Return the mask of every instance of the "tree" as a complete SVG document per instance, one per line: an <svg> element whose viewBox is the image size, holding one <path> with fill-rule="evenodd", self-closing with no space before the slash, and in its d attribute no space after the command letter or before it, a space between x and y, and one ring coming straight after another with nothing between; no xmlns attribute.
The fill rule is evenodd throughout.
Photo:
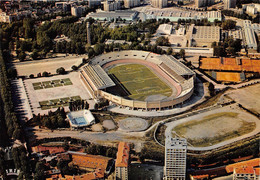
<svg viewBox="0 0 260 180"><path fill-rule="evenodd" d="M75 71L79 68L78 67L74 65L70 68Z"/></svg>
<svg viewBox="0 0 260 180"><path fill-rule="evenodd" d="M95 54L98 55L103 53L104 51L104 44L95 44L94 49Z"/></svg>
<svg viewBox="0 0 260 180"><path fill-rule="evenodd" d="M173 49L172 48L168 48L166 53L168 54L166 55L172 55L173 51Z"/></svg>
<svg viewBox="0 0 260 180"><path fill-rule="evenodd" d="M30 74L29 77L30 78L34 78L34 74Z"/></svg>
<svg viewBox="0 0 260 180"><path fill-rule="evenodd" d="M14 68L9 68L7 72L8 73L8 77L12 78L12 79L17 77L17 70Z"/></svg>
<svg viewBox="0 0 260 180"><path fill-rule="evenodd" d="M222 25L223 30L227 30L234 29L236 26L236 21L231 20L227 20L223 22Z"/></svg>
<svg viewBox="0 0 260 180"><path fill-rule="evenodd" d="M57 69L56 72L58 74L66 74L66 72L65 68L61 67Z"/></svg>
<svg viewBox="0 0 260 180"><path fill-rule="evenodd" d="M214 96L215 94L215 88L213 84L211 82L208 87L209 93L210 91L210 96Z"/></svg>
<svg viewBox="0 0 260 180"><path fill-rule="evenodd" d="M49 75L49 73L45 71L42 73L43 78L44 77L48 77Z"/></svg>
<svg viewBox="0 0 260 180"><path fill-rule="evenodd" d="M180 55L184 60L185 58L185 50L183 49L181 49L179 53L180 53Z"/></svg>
<svg viewBox="0 0 260 180"><path fill-rule="evenodd" d="M159 46L170 46L169 39L166 37L162 36L156 39L156 45Z"/></svg>
<svg viewBox="0 0 260 180"><path fill-rule="evenodd" d="M41 161L40 161L36 163L35 174L34 179L37 180L44 180L45 179L45 175L44 172L45 168L44 163Z"/></svg>
<svg viewBox="0 0 260 180"><path fill-rule="evenodd" d="M50 162L50 164L52 167L56 167L57 163L57 160L56 159L52 159Z"/></svg>
<svg viewBox="0 0 260 180"><path fill-rule="evenodd" d="M18 58L20 61L24 61L26 57L26 54L22 51L18 54Z"/></svg>

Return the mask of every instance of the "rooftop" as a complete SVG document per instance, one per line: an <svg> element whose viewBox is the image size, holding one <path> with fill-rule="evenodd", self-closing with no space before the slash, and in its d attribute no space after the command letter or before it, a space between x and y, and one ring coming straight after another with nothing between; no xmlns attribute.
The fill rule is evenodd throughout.
<svg viewBox="0 0 260 180"><path fill-rule="evenodd" d="M68 154L71 154L72 158L72 162L74 165L78 165L79 167L95 169L101 169L105 171L108 165L110 160L112 160L112 159L107 157L96 155L92 155L84 153L69 151L68 150Z"/></svg>
<svg viewBox="0 0 260 180"><path fill-rule="evenodd" d="M89 76L87 77L91 78L93 83L94 83L92 87L96 90L108 88L107 87L115 86L115 84L107 74L100 66L101 65L87 65L82 68L82 70Z"/></svg>
<svg viewBox="0 0 260 180"><path fill-rule="evenodd" d="M176 138L168 137L167 136L166 141L165 145L166 143L166 148L169 149L173 149L171 148L178 149L186 149L187 147L187 140L184 138Z"/></svg>
<svg viewBox="0 0 260 180"><path fill-rule="evenodd" d="M130 147L128 143L124 142L120 142L118 146L117 158L116 161L115 166L118 167L128 167L129 155Z"/></svg>
<svg viewBox="0 0 260 180"><path fill-rule="evenodd" d="M215 70L234 71L240 71L255 72L259 72L260 74L260 61L258 60L252 59L248 59L230 58L202 58L200 61L201 65L200 66L201 69L211 70Z"/></svg>
<svg viewBox="0 0 260 180"><path fill-rule="evenodd" d="M233 170L237 168L245 166L243 167L258 167L260 163L260 158L256 158L251 160L250 160L237 163L231 164L232 165L227 165L226 168L227 173L229 173L233 172Z"/></svg>

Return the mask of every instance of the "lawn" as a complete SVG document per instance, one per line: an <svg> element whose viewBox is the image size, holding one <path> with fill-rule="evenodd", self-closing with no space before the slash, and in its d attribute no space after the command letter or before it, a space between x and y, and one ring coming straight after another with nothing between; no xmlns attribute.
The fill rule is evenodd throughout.
<svg viewBox="0 0 260 180"><path fill-rule="evenodd" d="M132 99L143 101L149 96L152 95L163 95L168 97L171 96L172 92L171 88L158 77L148 68L143 65L137 64L126 64L122 65L119 65L110 69L108 74L112 74L114 78L113 78L116 83L121 85L123 89L125 89L128 93L128 97Z"/></svg>
<svg viewBox="0 0 260 180"><path fill-rule="evenodd" d="M72 97L67 97L58 99L54 99L46 101L42 101L38 103L40 104L42 110L44 110L48 109L61 107L66 106L68 106L70 101L82 100L81 99L81 97L79 96L74 96Z"/></svg>
<svg viewBox="0 0 260 180"><path fill-rule="evenodd" d="M175 131L179 135L186 138L189 143L196 147L201 147L210 146L221 142L230 139L246 134L252 131L256 128L256 122L249 122L245 120L247 119L240 118L238 113L230 112L226 112L224 113L218 113L206 116L201 119L197 120L192 120L185 123L180 124L173 128L173 135L175 135Z"/></svg>
<svg viewBox="0 0 260 180"><path fill-rule="evenodd" d="M64 86L71 85L73 84L69 78L65 78L67 79L59 79L48 81L39 82L33 83L34 90L36 90L48 88L59 87Z"/></svg>

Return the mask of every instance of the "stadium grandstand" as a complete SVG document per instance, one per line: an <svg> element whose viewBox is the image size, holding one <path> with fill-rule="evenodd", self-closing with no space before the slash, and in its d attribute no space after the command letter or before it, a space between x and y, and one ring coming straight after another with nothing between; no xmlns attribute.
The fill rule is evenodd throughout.
<svg viewBox="0 0 260 180"><path fill-rule="evenodd" d="M89 64L83 67L80 72L80 77L82 81L87 88L95 99L103 98L109 100L113 104L117 105L121 107L128 107L132 109L136 109L153 110L151 109L161 110L175 107L175 105L180 104L189 99L193 93L195 77L195 73L187 67L172 56L164 55L159 55L151 52L132 50L130 51L120 51L104 54L97 56L90 60ZM152 100L140 100L123 97L117 94L114 94L108 91L108 89L115 88L117 87L118 79L117 82L109 75L108 70L118 65L126 65L128 64L138 64L146 67L162 81L168 85L172 90L172 94L166 98L158 100L150 101ZM147 91L155 87L146 87ZM137 90L140 91L145 91L145 88Z"/></svg>

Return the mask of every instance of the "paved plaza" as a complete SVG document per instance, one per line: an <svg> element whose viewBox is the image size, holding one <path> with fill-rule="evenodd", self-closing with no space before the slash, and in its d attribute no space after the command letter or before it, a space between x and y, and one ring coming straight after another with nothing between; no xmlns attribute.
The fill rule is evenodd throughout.
<svg viewBox="0 0 260 180"><path fill-rule="evenodd" d="M36 114L41 113L39 114L44 114L48 113L49 110L54 110L57 108L53 109L50 109L42 110L40 106L39 102L44 102L49 100L60 99L65 99L71 97L78 96L82 99L88 100L88 102L90 105L90 109L93 109L95 104L94 100L90 100L91 98L87 90L80 80L78 72L74 72L64 75L60 75L49 77L45 77L32 79L28 79L24 80L24 82L25 88L28 93L29 102L31 103L33 113ZM69 78L72 83L72 85L63 86L57 87L47 88L35 90L33 84L34 83L42 82L47 81L51 81L59 79L67 79L65 78ZM66 109L68 108L67 106Z"/></svg>

